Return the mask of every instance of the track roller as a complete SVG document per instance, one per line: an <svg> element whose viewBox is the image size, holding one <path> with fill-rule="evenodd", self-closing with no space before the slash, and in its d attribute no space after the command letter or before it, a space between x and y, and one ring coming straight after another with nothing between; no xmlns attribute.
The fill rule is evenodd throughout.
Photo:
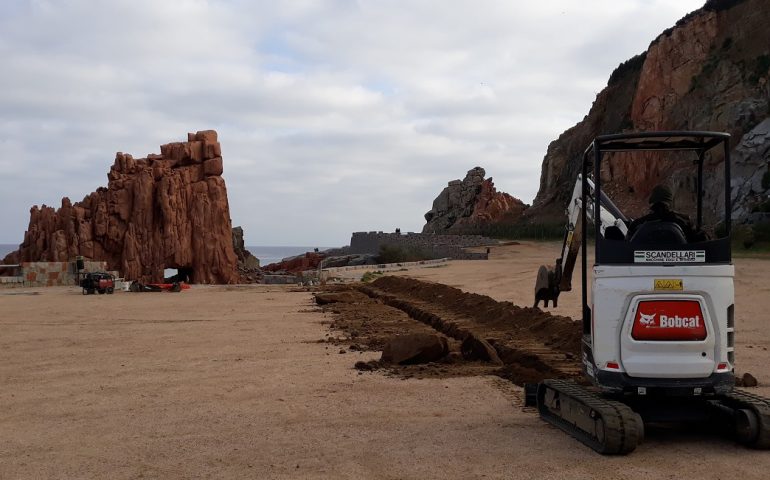
<svg viewBox="0 0 770 480"><path fill-rule="evenodd" d="M736 441L750 447L760 449L770 449L770 400L735 388L731 393L718 396L719 403L733 410L732 422Z"/></svg>
<svg viewBox="0 0 770 480"><path fill-rule="evenodd" d="M599 453L609 455L630 453L641 443L644 432L644 427L640 416L623 403L607 399L570 381L564 380L545 380L538 386L537 397L537 405L541 418L559 428Z"/></svg>

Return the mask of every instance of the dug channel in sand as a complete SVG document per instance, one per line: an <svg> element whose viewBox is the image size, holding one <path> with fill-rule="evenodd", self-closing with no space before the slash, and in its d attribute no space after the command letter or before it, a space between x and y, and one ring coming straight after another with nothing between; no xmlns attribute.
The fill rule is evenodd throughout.
<svg viewBox="0 0 770 480"><path fill-rule="evenodd" d="M344 337L335 340L340 344L350 345L351 349L381 350L392 337L420 332L433 332L447 337L450 355L429 366L387 365L390 370L405 376L446 376L496 374L521 385L549 378L576 378L580 375L578 358L580 325L567 317L554 315L535 308L522 308L507 302L498 302L488 296L465 292L447 285L394 276L385 276L371 283L353 286L329 287L327 291L316 295L316 302L327 311L336 313L332 328L343 331ZM488 354L479 351L479 345L488 345L494 350Z"/></svg>

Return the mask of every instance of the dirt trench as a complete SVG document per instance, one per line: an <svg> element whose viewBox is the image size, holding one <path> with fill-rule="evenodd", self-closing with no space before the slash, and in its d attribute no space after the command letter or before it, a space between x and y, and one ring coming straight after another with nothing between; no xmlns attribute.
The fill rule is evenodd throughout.
<svg viewBox="0 0 770 480"><path fill-rule="evenodd" d="M580 378L580 324L567 317L553 315L538 308L519 307L509 302L498 302L487 296L470 293L442 284L421 281L403 277L385 276L372 283L330 288L316 296L317 303L327 311L336 313L330 327L343 333L343 337L330 337L332 343L349 344L352 350L380 350L389 339L397 335L420 332L439 332L450 339L450 354L441 361L426 365L400 366L385 366L389 372L408 377L459 376L495 374L519 384L537 382L546 378ZM461 346L469 338L481 341L493 347L502 363L497 365L481 361L470 361L461 351ZM368 369L382 366L369 362Z"/></svg>

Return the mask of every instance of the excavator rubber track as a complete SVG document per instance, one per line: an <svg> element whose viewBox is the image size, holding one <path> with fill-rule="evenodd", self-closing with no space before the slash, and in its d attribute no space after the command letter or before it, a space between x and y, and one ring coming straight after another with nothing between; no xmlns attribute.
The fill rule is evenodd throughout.
<svg viewBox="0 0 770 480"><path fill-rule="evenodd" d="M537 394L537 405L541 418L564 431L599 453L609 455L623 455L632 452L643 439L644 433L644 425L641 417L625 404L605 398L569 380L548 379L539 384Z"/></svg>
<svg viewBox="0 0 770 480"><path fill-rule="evenodd" d="M719 403L728 407L734 411L733 421L736 440L740 443L755 449L770 449L770 399L765 398L742 390L735 389L732 392L718 396Z"/></svg>

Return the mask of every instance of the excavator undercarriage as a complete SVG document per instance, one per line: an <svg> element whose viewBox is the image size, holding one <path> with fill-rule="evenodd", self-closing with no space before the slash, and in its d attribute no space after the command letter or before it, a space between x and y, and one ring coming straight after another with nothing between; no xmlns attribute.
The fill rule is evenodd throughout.
<svg viewBox="0 0 770 480"><path fill-rule="evenodd" d="M728 393L710 396L683 398L661 397L641 400L630 398L614 399L569 380L544 380L527 398L528 405L537 407L541 418L562 430L599 453L609 455L630 453L644 440L645 423L665 423L673 419L706 425L718 433L733 437L737 442L751 448L770 449L770 400L745 391L736 389ZM650 417L646 418L637 412L650 413Z"/></svg>
<svg viewBox="0 0 770 480"><path fill-rule="evenodd" d="M601 396L573 382L564 380L546 380L537 387L537 405L541 418L563 430L599 453L606 454L625 454L634 450L644 437L644 423L641 417L625 404Z"/></svg>

